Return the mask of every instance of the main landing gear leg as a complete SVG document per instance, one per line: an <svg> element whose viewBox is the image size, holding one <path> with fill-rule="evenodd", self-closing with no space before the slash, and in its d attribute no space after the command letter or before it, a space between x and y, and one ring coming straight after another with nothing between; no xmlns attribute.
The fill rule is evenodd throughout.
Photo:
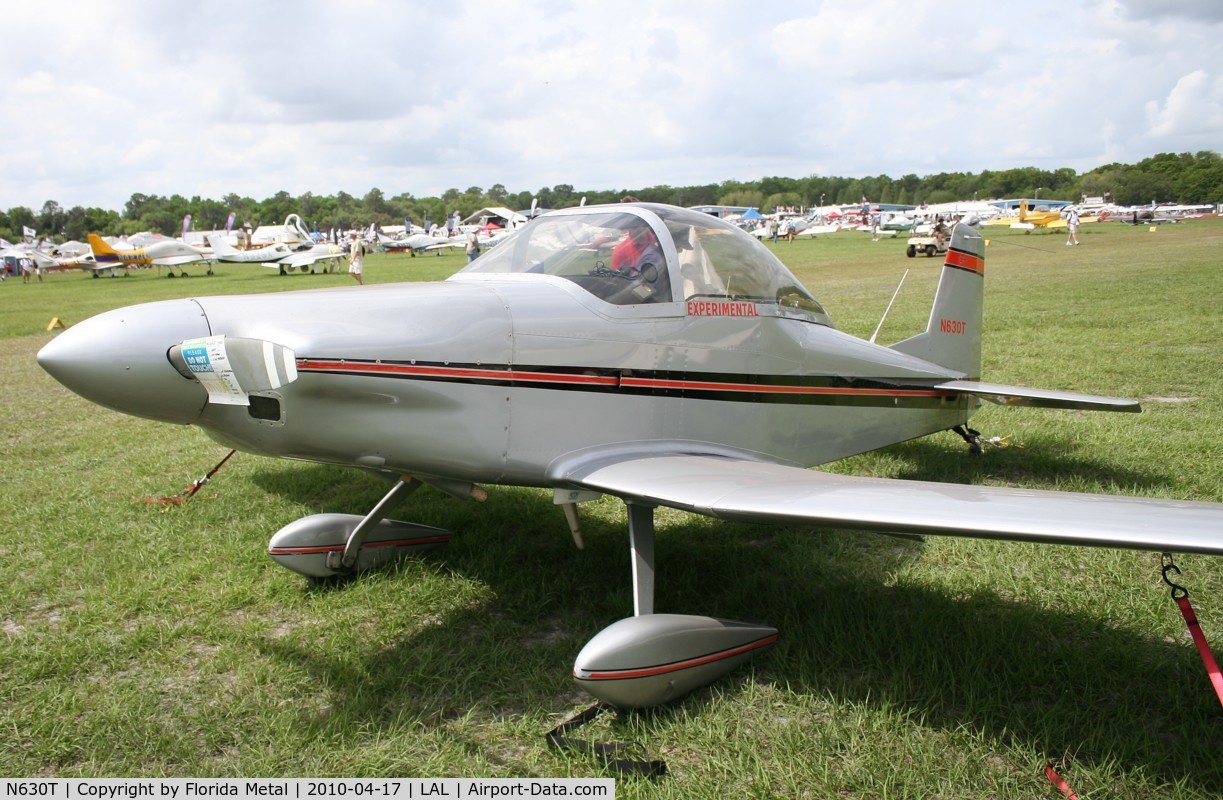
<svg viewBox="0 0 1223 800"><path fill-rule="evenodd" d="M577 683L596 698L619 708L644 708L672 700L706 684L776 642L776 628L699 616L655 613L655 545L654 506L627 501L635 614L612 624L592 638L579 653L572 672Z"/></svg>
<svg viewBox="0 0 1223 800"><path fill-rule="evenodd" d="M550 748L597 754L607 767L618 774L652 778L666 775L666 762L659 760L640 760L617 757L633 745L621 743L592 743L571 738L568 734L595 719L599 714L618 706L636 706L637 694L612 691L609 695L586 686L600 701L566 721L546 735ZM620 621L653 620L655 563L654 554L655 529L654 524L654 506L627 502L634 605L634 617ZM612 648L634 648L634 632L621 629L609 635L618 644ZM580 653L574 672L575 677L582 685L590 674L583 666L584 658ZM583 655L593 650L601 653L606 649L599 644L600 637L608 638L605 631L584 648ZM657 658L657 654L649 654L648 661ZM670 660L670 655L662 655L663 660ZM570 519L571 529L577 520ZM653 705L656 701L639 705Z"/></svg>
<svg viewBox="0 0 1223 800"><path fill-rule="evenodd" d="M634 605L634 616L650 615L654 613L654 602L655 562L654 551L655 535L653 506L631 503L627 503L632 569Z"/></svg>
<svg viewBox="0 0 1223 800"><path fill-rule="evenodd" d="M396 556L446 544L450 534L443 529L385 518L423 483L418 478L402 475L394 486L367 515L332 513L316 514L299 519L284 527L273 536L268 547L269 556L283 566L307 577L313 583L332 578L341 579L383 564Z"/></svg>
<svg viewBox="0 0 1223 800"><path fill-rule="evenodd" d="M388 514L423 484L419 479L409 476L403 476L394 486L349 534L342 553L338 554L334 552L329 555L328 566L341 572L351 571L355 568L360 550L369 532L375 528ZM341 555L337 564L334 556Z"/></svg>

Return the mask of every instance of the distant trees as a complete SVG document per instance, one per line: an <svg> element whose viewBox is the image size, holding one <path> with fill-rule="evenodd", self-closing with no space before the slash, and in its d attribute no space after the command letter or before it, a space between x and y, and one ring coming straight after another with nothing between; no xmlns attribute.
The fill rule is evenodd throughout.
<svg viewBox="0 0 1223 800"><path fill-rule="evenodd" d="M1139 205L1153 202L1212 203L1223 203L1223 158L1217 152L1203 151L1195 154L1184 153L1180 154L1164 153L1148 158L1134 165L1112 164L1099 167L1082 176L1081 181L1085 193L1095 195L1111 192L1114 202L1123 205Z"/></svg>
<svg viewBox="0 0 1223 800"><path fill-rule="evenodd" d="M486 190L478 186L448 189L439 197L418 198L406 191L388 198L381 188L371 188L361 199L342 191L328 197L308 193L295 197L283 190L261 201L231 193L218 200L133 193L121 211L76 206L66 210L57 201L47 200L38 212L21 206L0 212L0 237L20 241L24 227L56 240L83 240L89 232L132 234L146 229L177 236L188 213L196 230L221 229L232 211L237 226L281 223L290 212L299 214L308 227L319 230L402 223L407 216L420 225L426 217L441 224L455 209L464 217L485 206L506 206L518 210L528 209L535 198L542 209L577 205L584 196L589 204L617 202L628 193L645 201L685 206L713 204L751 206L765 210L778 205L805 206L858 203L864 197L873 202L916 204L959 200L1028 197L1075 200L1082 196L1109 196L1120 205L1139 205L1154 202L1223 203L1223 157L1217 152L1161 153L1134 164L1106 164L1081 175L1068 168L1046 170L1030 167L972 173L907 174L896 179L885 175L852 178L814 175L801 178L769 176L756 180L678 187L666 185L582 191L567 183L514 193L498 182Z"/></svg>

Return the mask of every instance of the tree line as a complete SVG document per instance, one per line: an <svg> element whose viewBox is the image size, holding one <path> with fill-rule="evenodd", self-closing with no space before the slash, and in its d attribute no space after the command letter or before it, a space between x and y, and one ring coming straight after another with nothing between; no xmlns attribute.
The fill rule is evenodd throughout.
<svg viewBox="0 0 1223 800"><path fill-rule="evenodd" d="M724 205L755 207L766 211L777 206L810 206L859 203L864 197L872 202L920 205L962 200L1029 197L1076 200L1083 196L1106 196L1119 205L1141 205L1153 202L1223 203L1223 157L1213 150L1194 153L1162 153L1133 164L1110 163L1080 175L1068 167L1049 171L1031 167L973 173L863 177L766 177L756 180L678 187L664 185L627 189L579 191L567 183L532 191L511 192L500 183L486 189L474 185L463 191L451 188L438 197L418 198L407 192L388 197L376 187L359 198L342 191L329 197L308 193L295 197L284 191L262 200L230 194L220 199L133 194L122 211L77 206L67 209L49 199L38 212L21 206L0 212L0 236L13 241L21 240L24 227L59 241L84 240L88 233L129 234L147 230L177 236L188 213L196 230L222 229L232 211L236 226L281 223L289 213L297 213L308 226L320 231L402 223L409 217L417 226L428 220L441 222L454 211L465 217L486 206L560 208L577 205L584 199L591 204L618 202L627 194L642 200L683 206Z"/></svg>

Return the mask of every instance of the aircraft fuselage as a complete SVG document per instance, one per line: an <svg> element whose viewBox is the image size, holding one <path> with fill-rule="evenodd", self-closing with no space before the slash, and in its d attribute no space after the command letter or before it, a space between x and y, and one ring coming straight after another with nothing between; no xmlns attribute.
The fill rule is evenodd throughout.
<svg viewBox="0 0 1223 800"><path fill-rule="evenodd" d="M643 306L609 306L570 282L543 276L529 282L482 279L161 302L104 314L62 334L42 360L54 375L59 352L96 348L73 358L98 362L99 388L75 369L73 390L120 411L199 425L219 441L239 449L269 455L462 480L527 485L549 485L549 467L571 454L619 448L721 452L763 460L810 466L952 427L966 419L973 401L930 387L956 375L926 362L807 321L750 313L751 304L674 304L674 314ZM187 338L219 335L274 343L292 351L297 378L275 389L253 393L249 406L208 402L204 387L177 373L166 361L167 350Z"/></svg>

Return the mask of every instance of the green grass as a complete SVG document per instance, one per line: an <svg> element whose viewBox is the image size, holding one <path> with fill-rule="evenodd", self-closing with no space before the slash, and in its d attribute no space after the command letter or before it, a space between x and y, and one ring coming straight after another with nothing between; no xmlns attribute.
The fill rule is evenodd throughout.
<svg viewBox="0 0 1223 800"><path fill-rule="evenodd" d="M573 658L587 638L631 609L624 508L611 498L584 507L587 550L576 551L548 492L494 488L486 504L455 501L427 488L413 497L401 516L456 532L450 546L334 589L312 588L265 557L267 538L296 517L321 511L364 513L385 488L358 471L236 455L190 503L169 510L140 500L180 491L226 453L197 430L133 419L98 408L64 390L33 363L52 316L73 323L108 308L175 296L257 292L353 284L346 274L277 276L260 268L226 265L215 276L168 280L147 272L118 280L54 274L41 285L0 284L1 556L8 572L0 594L0 776L587 776L608 774L594 757L548 751L542 734L587 702L568 677ZM600 720L587 735L637 743L672 769L661 782L619 780L619 797L1041 798L1059 796L1041 773L1045 761L1075 754L1063 773L1082 797L1203 798L1223 795L1223 718L1179 615L1160 582L1157 554L937 538L917 543L870 534L727 524L676 512L659 512L658 608L776 624L783 640L747 667L672 706ZM860 474L1223 501L1223 317L1218 310L1223 221L1201 221L1160 228L1088 225L1078 248L1066 248L1060 234L988 232L985 380L1135 397L1145 401L1142 416L984 408L974 427L1024 444L972 460L948 433L831 465ZM924 326L941 262L903 256L904 243L844 234L773 246L848 332L869 337L905 268L912 270L879 339L893 342ZM1223 562L1205 556L1177 558L1208 638L1223 646ZM463 266L463 256L374 256L366 261L368 282L440 278Z"/></svg>

